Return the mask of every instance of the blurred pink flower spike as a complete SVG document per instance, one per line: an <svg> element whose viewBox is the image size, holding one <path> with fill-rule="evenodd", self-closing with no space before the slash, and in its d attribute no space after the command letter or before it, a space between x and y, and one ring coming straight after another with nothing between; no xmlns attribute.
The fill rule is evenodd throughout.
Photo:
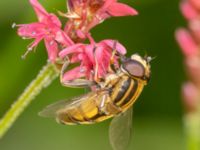
<svg viewBox="0 0 200 150"><path fill-rule="evenodd" d="M190 57L189 57L185 59L185 63L188 74L191 80L199 89L199 94L200 92L200 57L199 55L195 56L197 55Z"/></svg>
<svg viewBox="0 0 200 150"><path fill-rule="evenodd" d="M68 47L60 52L59 55L62 58L66 57L67 55L70 59L71 63L79 63L80 65L72 70L65 73L63 77L63 81L67 81L72 80L78 78L85 77L90 80L98 80L101 78L105 77L106 74L109 73L109 68L111 64L111 59L113 59L113 64L117 69L118 65L118 56L114 55L113 54L114 50L115 50L122 55L126 55L126 50L124 46L114 40L104 40L100 42L95 44L89 44L87 45L83 44L79 44Z"/></svg>
<svg viewBox="0 0 200 150"><path fill-rule="evenodd" d="M73 35L73 39L76 39L77 37L82 38L87 37L83 35L88 33L90 29L97 25L101 23L106 19L113 16L117 17L118 16L125 16L132 15L130 16L136 15L139 13L134 9L122 3L120 3L115 0L86 0L82 1L78 0L68 0L68 13L66 14L62 14L70 19L70 21L66 24L65 31L69 34ZM72 31L79 31L78 34ZM76 29L73 29L74 25L76 25ZM79 33L83 32L82 33L82 34Z"/></svg>
<svg viewBox="0 0 200 150"><path fill-rule="evenodd" d="M183 53L186 57L194 55L196 55L198 52L199 47L198 46L196 42L191 35L190 32L185 29L181 28L180 30L179 28L176 32L176 39L179 45L180 46Z"/></svg>
<svg viewBox="0 0 200 150"><path fill-rule="evenodd" d="M185 0L183 1L182 1L180 6L181 10L181 11L183 15L186 19L191 20L197 18L198 14L198 13L197 9L194 8L191 3Z"/></svg>
<svg viewBox="0 0 200 150"><path fill-rule="evenodd" d="M26 56L26 54L39 44L40 41L44 39L45 45L47 49L48 55L49 60L53 62L54 62L57 57L58 53L58 43L62 44L64 46L72 45L74 43L73 42L61 29L61 23L57 17L53 14L49 14L41 5L37 0L30 0L30 2L34 9L36 14L37 14L38 20L39 22L28 24L23 24L19 25L18 34L24 38L33 39L31 38L35 39L33 43L32 43L28 46L28 50L25 54L24 56Z"/></svg>
<svg viewBox="0 0 200 150"><path fill-rule="evenodd" d="M190 1L192 5L199 10L200 10L200 1L198 0L189 0L189 3Z"/></svg>
<svg viewBox="0 0 200 150"><path fill-rule="evenodd" d="M182 90L182 94L185 106L186 106L187 112L198 112L200 109L200 100L199 102L200 94L200 20L199 22L200 14L200 0L185 0L181 2L181 10L185 18L187 19L188 23L188 29L181 28L176 31L176 39L185 57L185 67L188 75L190 79L190 81L184 84Z"/></svg>
<svg viewBox="0 0 200 150"><path fill-rule="evenodd" d="M192 112L197 111L197 110L199 106L199 93L198 88L191 82L187 82L189 83L185 83L182 88L182 94L184 102L185 107L187 111L188 112Z"/></svg>
<svg viewBox="0 0 200 150"><path fill-rule="evenodd" d="M192 32L193 35L196 40L196 41L200 43L200 19L198 18L196 19L194 19L189 22L189 27Z"/></svg>

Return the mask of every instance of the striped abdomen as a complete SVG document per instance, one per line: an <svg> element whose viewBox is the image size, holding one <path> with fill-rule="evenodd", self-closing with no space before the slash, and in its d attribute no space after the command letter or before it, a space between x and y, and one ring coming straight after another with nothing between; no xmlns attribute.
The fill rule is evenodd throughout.
<svg viewBox="0 0 200 150"><path fill-rule="evenodd" d="M127 110L127 109L131 107L138 97L142 91L144 86L144 83L142 81L135 79L132 78L128 76L122 76L120 80L119 80L115 86L113 86L113 91L110 95L114 105L115 105L120 108L123 112Z"/></svg>

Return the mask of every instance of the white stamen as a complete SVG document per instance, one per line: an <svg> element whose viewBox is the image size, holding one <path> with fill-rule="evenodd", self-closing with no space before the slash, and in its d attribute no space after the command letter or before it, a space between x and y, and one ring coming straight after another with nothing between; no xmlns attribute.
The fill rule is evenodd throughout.
<svg viewBox="0 0 200 150"><path fill-rule="evenodd" d="M30 47L29 46L28 51L31 51L33 49Z"/></svg>
<svg viewBox="0 0 200 150"><path fill-rule="evenodd" d="M27 56L23 55L22 54L21 59L25 59L25 57Z"/></svg>
<svg viewBox="0 0 200 150"><path fill-rule="evenodd" d="M12 26L13 30L16 26L16 23L13 23Z"/></svg>
<svg viewBox="0 0 200 150"><path fill-rule="evenodd" d="M32 52L32 48L30 46L25 53L20 57L23 59L25 59L27 55L31 50Z"/></svg>

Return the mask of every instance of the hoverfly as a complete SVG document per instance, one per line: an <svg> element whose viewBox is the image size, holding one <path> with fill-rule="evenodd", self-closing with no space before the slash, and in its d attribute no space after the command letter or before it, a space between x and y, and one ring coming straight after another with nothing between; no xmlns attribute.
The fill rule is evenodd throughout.
<svg viewBox="0 0 200 150"><path fill-rule="evenodd" d="M40 116L47 117L54 117L58 123L69 125L84 124L91 124L103 121L112 117L114 117L110 125L109 132L110 141L112 146L114 150L123 150L127 147L131 133L130 129L132 125L132 106L142 91L144 86L147 84L150 77L150 65L151 57L142 57L137 54L135 54L128 58L125 57L121 59L121 65L119 69L117 69L115 73L108 74L103 82L95 83L97 87L95 91L92 91L82 96L74 98L69 101L61 101L51 105L47 107L41 112L40 111ZM80 79L74 82L62 83L67 86L77 87L92 86L95 84L84 80ZM68 66L68 64L65 65Z"/></svg>

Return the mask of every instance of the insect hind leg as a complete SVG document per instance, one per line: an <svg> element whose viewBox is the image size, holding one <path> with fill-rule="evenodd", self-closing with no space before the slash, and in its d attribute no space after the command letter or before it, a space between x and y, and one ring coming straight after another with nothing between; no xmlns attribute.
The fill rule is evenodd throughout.
<svg viewBox="0 0 200 150"><path fill-rule="evenodd" d="M99 113L105 114L108 115L113 115L118 114L122 112L122 109L118 106L115 105L111 100L111 99L108 94L104 95L103 96L98 107L99 111Z"/></svg>

